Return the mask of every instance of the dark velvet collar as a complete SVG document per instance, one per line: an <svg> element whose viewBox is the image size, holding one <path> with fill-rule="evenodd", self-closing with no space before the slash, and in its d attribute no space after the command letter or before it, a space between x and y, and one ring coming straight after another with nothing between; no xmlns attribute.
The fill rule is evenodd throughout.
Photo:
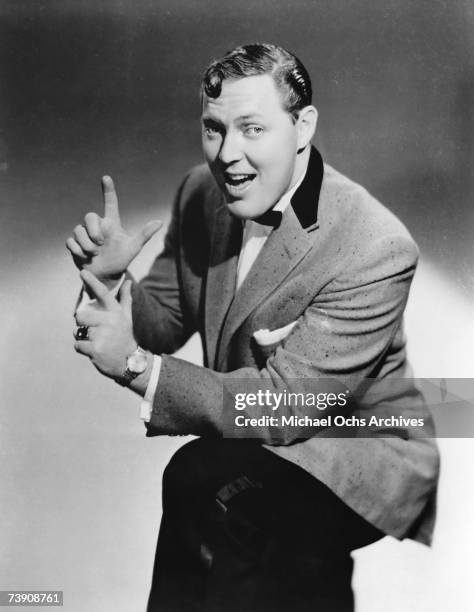
<svg viewBox="0 0 474 612"><path fill-rule="evenodd" d="M316 228L318 210L319 198L324 172L323 160L318 150L312 145L308 165L305 176L301 184L296 191L291 199L291 205L302 227L308 231Z"/></svg>

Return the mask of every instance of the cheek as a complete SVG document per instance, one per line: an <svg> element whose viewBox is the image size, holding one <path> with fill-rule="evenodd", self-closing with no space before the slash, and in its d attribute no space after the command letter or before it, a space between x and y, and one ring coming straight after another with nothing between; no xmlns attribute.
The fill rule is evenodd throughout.
<svg viewBox="0 0 474 612"><path fill-rule="evenodd" d="M295 161L294 157L283 154L281 150L277 151L273 150L266 160L265 166L261 175L265 176L268 181L275 185L286 184L293 174Z"/></svg>
<svg viewBox="0 0 474 612"><path fill-rule="evenodd" d="M273 180L278 180L278 176L283 183L287 177L293 173L296 160L296 153L297 147L293 132L281 137L273 139L265 143L265 147L259 151L259 158L261 161L261 169L267 174L273 176Z"/></svg>
<svg viewBox="0 0 474 612"><path fill-rule="evenodd" d="M206 161L210 162L214 161L218 153L219 149L219 145L218 141L214 140L210 140L205 137L202 137L201 142L202 146L202 150Z"/></svg>
<svg viewBox="0 0 474 612"><path fill-rule="evenodd" d="M202 139L202 149L205 159L209 162L211 159L211 153L210 149L209 144Z"/></svg>

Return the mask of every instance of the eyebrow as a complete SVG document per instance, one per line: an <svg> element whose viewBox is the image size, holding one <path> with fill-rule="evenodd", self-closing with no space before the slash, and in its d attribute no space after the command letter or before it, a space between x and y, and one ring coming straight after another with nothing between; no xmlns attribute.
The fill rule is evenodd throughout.
<svg viewBox="0 0 474 612"><path fill-rule="evenodd" d="M255 112L257 113L253 113L239 116L236 120L238 121L256 119L262 119L265 117L259 113Z"/></svg>
<svg viewBox="0 0 474 612"><path fill-rule="evenodd" d="M263 120L264 116L259 113L251 113L249 114L241 115L236 118L235 121L236 122L254 120ZM200 118L203 123L212 123L218 125L222 125L221 121L212 117L204 115Z"/></svg>
<svg viewBox="0 0 474 612"><path fill-rule="evenodd" d="M221 124L221 121L212 117L206 115L202 115L201 117L201 121L204 123Z"/></svg>

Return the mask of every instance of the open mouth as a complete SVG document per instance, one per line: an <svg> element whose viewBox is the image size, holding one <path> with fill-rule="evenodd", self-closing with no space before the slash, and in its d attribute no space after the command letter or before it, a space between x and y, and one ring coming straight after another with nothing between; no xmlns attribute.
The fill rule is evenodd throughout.
<svg viewBox="0 0 474 612"><path fill-rule="evenodd" d="M241 193L247 189L255 178L257 174L231 174L225 171L224 175L225 185L229 192L237 194L237 193Z"/></svg>

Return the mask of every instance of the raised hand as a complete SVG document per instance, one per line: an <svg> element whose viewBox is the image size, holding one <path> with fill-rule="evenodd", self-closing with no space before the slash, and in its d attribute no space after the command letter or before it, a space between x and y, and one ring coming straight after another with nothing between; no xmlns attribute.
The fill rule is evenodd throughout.
<svg viewBox="0 0 474 612"><path fill-rule="evenodd" d="M104 216L102 217L91 211L85 215L84 224L76 226L71 237L67 238L66 245L72 256L77 268L90 271L109 288L113 286L125 271L130 263L138 254L146 243L162 226L161 221L152 221L146 224L140 232L133 236L129 235L121 225L118 202L113 181L109 176L103 176L102 181L102 186L104 205Z"/></svg>

